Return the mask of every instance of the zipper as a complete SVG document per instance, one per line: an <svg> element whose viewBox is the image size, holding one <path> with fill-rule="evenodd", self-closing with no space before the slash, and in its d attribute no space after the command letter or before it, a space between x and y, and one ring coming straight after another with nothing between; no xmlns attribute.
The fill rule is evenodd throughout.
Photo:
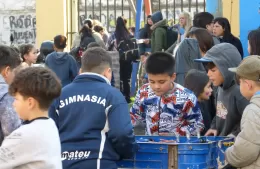
<svg viewBox="0 0 260 169"><path fill-rule="evenodd" d="M160 127L159 129L160 125L160 121L161 109L161 102L162 96L160 96L159 105L159 113L158 126L158 134L159 136L159 131Z"/></svg>

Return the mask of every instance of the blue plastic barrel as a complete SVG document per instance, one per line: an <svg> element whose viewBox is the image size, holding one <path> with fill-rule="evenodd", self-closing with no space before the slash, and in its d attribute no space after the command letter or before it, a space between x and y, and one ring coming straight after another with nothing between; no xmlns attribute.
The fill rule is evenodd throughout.
<svg viewBox="0 0 260 169"><path fill-rule="evenodd" d="M138 150L133 159L123 160L118 163L118 167L120 168L151 169L168 169L168 165L173 165L169 161L169 151L174 147L177 151L177 166L172 168L187 169L209 169L218 168L218 160L224 164L225 158L223 153L227 147L223 144L233 142L233 138L223 137L202 137L199 139L196 137L191 137L189 141L186 137L180 137L178 143L165 143L160 140L176 140L176 137L166 136L136 136L136 140L139 146Z"/></svg>

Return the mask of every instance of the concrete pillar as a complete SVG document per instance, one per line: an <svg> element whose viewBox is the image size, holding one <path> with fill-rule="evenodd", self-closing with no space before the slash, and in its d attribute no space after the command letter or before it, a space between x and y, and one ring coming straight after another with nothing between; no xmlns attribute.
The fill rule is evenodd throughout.
<svg viewBox="0 0 260 169"><path fill-rule="evenodd" d="M53 40L54 37L59 34L64 35L66 36L67 32L67 12L66 14L67 5L66 0L36 0L36 19L37 39L37 46L39 47L43 41L48 40Z"/></svg>
<svg viewBox="0 0 260 169"><path fill-rule="evenodd" d="M226 17L229 21L231 25L231 30L233 35L237 37L240 37L240 23L239 19L240 15L239 13L240 7L240 0L222 0L223 7L222 5L223 11L223 17Z"/></svg>

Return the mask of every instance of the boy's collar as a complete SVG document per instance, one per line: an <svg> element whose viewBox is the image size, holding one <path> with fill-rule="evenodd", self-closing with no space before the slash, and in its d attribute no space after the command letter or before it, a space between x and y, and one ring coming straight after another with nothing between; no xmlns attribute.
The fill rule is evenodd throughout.
<svg viewBox="0 0 260 169"><path fill-rule="evenodd" d="M0 74L0 83L3 84L7 84L3 76Z"/></svg>
<svg viewBox="0 0 260 169"><path fill-rule="evenodd" d="M81 73L80 76L83 75L91 75L89 76L93 75L91 76L97 76L105 80L107 84L111 85L111 82L104 76L96 73L88 72L83 72L85 73Z"/></svg>

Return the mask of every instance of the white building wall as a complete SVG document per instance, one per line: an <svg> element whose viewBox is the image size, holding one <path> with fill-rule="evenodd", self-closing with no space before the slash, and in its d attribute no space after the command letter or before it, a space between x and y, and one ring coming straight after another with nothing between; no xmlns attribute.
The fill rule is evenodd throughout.
<svg viewBox="0 0 260 169"><path fill-rule="evenodd" d="M11 44L11 35L12 35L14 39L13 44L31 43L35 44L36 38L36 17L35 6L36 0L0 0L0 44L4 44L9 45Z"/></svg>

